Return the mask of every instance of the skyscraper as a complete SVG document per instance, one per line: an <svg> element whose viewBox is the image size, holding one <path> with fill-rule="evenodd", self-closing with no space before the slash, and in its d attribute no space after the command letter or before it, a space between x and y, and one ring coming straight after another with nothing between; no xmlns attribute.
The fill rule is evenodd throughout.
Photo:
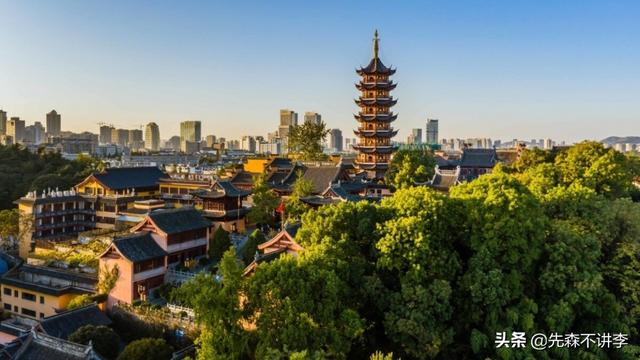
<svg viewBox="0 0 640 360"><path fill-rule="evenodd" d="M112 144L112 133L114 129L112 126L105 125L101 125L99 129L100 134L99 135L99 143L102 144Z"/></svg>
<svg viewBox="0 0 640 360"><path fill-rule="evenodd" d="M24 136L25 125L25 121L22 120L18 117L11 117L7 123L7 127L6 134L12 137L14 145L15 144L23 142Z"/></svg>
<svg viewBox="0 0 640 360"><path fill-rule="evenodd" d="M308 123L319 124L321 123L321 116L319 113L313 112L305 112L304 117L304 123Z"/></svg>
<svg viewBox="0 0 640 360"><path fill-rule="evenodd" d="M160 138L159 127L155 122L151 122L146 125L145 130L145 138L144 140L145 144L145 148L152 151L158 151L159 149Z"/></svg>
<svg viewBox="0 0 640 360"><path fill-rule="evenodd" d="M373 57L366 67L358 69L357 73L361 76L361 80L356 86L361 93L360 97L355 102L361 109L355 117L359 124L355 133L359 138L359 143L353 146L358 153L354 163L357 169L365 172L368 177L375 180L382 179L389 165L392 153L397 149L391 142L391 138L398 132L390 125L398 116L389 110L398 102L389 94L397 86L389 78L396 70L385 66L378 56L379 48L379 37L376 29L373 41Z"/></svg>
<svg viewBox="0 0 640 360"><path fill-rule="evenodd" d="M193 152L194 147L192 143L199 143L201 140L201 121L185 121L180 123L181 150L188 153Z"/></svg>
<svg viewBox="0 0 640 360"><path fill-rule="evenodd" d="M217 141L217 139L215 135L208 135L205 137L206 147L209 148L213 148L214 145Z"/></svg>
<svg viewBox="0 0 640 360"><path fill-rule="evenodd" d="M333 151L338 152L342 152L343 150L343 138L342 133L340 129L331 129L329 133L329 148Z"/></svg>
<svg viewBox="0 0 640 360"><path fill-rule="evenodd" d="M288 140L289 134L291 127L298 124L298 114L292 110L284 109L280 109L280 125L278 129L278 136L280 137L282 145L282 150L285 154L288 152Z"/></svg>
<svg viewBox="0 0 640 360"><path fill-rule="evenodd" d="M412 129L412 130L410 138L413 140L408 143L415 144L421 144L422 142L422 129L418 128L417 128Z"/></svg>
<svg viewBox="0 0 640 360"><path fill-rule="evenodd" d="M256 151L256 141L254 137L252 136L243 136L241 140L241 149L250 152L255 153Z"/></svg>
<svg viewBox="0 0 640 360"><path fill-rule="evenodd" d="M59 114L54 110L53 109L50 113L46 114L46 131L48 135L53 136L59 136L61 132L61 115Z"/></svg>
<svg viewBox="0 0 640 360"><path fill-rule="evenodd" d="M7 131L7 115L6 111L0 110L0 135L5 135Z"/></svg>
<svg viewBox="0 0 640 360"><path fill-rule="evenodd" d="M45 138L45 129L41 122L36 121L33 125L26 126L24 130L23 141L26 143L30 143L35 145L39 145L43 143Z"/></svg>
<svg viewBox="0 0 640 360"><path fill-rule="evenodd" d="M112 131L112 138L111 140L113 144L117 144L123 147L127 146L129 142L129 130L125 129L117 129L113 128Z"/></svg>
<svg viewBox="0 0 640 360"><path fill-rule="evenodd" d="M439 134L438 123L438 119L427 119L426 124L426 143L430 145L434 145L438 144Z"/></svg>
<svg viewBox="0 0 640 360"><path fill-rule="evenodd" d="M128 144L129 148L135 151L139 150L144 148L143 131L139 129L133 129L129 130L128 140Z"/></svg>

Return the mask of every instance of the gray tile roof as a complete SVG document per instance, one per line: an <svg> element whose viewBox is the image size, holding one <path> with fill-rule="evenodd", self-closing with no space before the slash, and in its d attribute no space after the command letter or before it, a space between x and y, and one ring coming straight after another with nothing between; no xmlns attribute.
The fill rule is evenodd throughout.
<svg viewBox="0 0 640 360"><path fill-rule="evenodd" d="M104 171L105 172L93 174L94 177L100 182L109 188L117 190L121 189L142 188L148 188L158 186L159 179L169 177L168 175L156 167L124 167L122 168L109 168Z"/></svg>
<svg viewBox="0 0 640 360"><path fill-rule="evenodd" d="M164 210L157 210L148 215L151 220L163 231L168 234L174 234L187 231L210 227L213 224L208 220L196 209L189 207L181 207L183 208Z"/></svg>
<svg viewBox="0 0 640 360"><path fill-rule="evenodd" d="M486 167L491 168L496 165L497 157L495 149L464 149L460 161L460 167Z"/></svg>
<svg viewBox="0 0 640 360"><path fill-rule="evenodd" d="M109 326L113 322L98 308L96 304L91 304L83 307L67 311L45 318L40 321L40 325L47 335L53 336L66 340L72 334L81 327L87 325L102 326Z"/></svg>
<svg viewBox="0 0 640 360"><path fill-rule="evenodd" d="M145 232L141 232L126 237L114 239L113 244L123 256L134 263L161 257L168 255L153 239L149 233Z"/></svg>
<svg viewBox="0 0 640 360"><path fill-rule="evenodd" d="M8 359L23 360L101 360L102 358L94 351L90 345L84 345L75 343L32 331L31 333L15 343L18 348L13 354L5 358Z"/></svg>

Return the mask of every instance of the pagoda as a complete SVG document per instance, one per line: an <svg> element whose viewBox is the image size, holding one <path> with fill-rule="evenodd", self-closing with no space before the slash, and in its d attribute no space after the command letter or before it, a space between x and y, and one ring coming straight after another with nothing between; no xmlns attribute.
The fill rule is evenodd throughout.
<svg viewBox="0 0 640 360"><path fill-rule="evenodd" d="M397 86L389 78L396 70L385 66L378 56L379 48L379 40L377 29L374 34L373 45L373 58L366 67L356 70L357 74L361 76L361 81L355 86L361 93L360 97L354 101L360 108L360 112L355 117L360 126L354 132L359 139L358 143L352 147L358 152L354 165L358 170L366 172L367 178L374 180L382 180L388 167L393 153L397 148L391 143L391 139L398 132L390 125L398 116L389 110L398 102L389 93Z"/></svg>

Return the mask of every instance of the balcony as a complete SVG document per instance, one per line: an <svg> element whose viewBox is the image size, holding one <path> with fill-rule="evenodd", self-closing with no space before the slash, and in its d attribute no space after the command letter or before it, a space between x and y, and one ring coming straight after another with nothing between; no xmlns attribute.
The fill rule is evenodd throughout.
<svg viewBox="0 0 640 360"><path fill-rule="evenodd" d="M133 282L136 282L148 279L154 277L162 275L166 273L166 270L164 266L144 271L137 273L134 274L133 278Z"/></svg>

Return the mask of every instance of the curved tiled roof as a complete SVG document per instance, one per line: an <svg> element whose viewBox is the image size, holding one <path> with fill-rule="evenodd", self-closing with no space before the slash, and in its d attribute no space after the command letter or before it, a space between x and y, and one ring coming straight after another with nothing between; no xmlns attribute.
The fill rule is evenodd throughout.
<svg viewBox="0 0 640 360"><path fill-rule="evenodd" d="M154 211L148 215L148 218L162 231L167 234L174 234L187 231L210 227L212 223L204 218L200 212L200 211L190 207L182 207L182 208Z"/></svg>
<svg viewBox="0 0 640 360"><path fill-rule="evenodd" d="M127 259L134 263L154 259L168 255L153 239L149 233L145 232L143 233L137 233L126 237L115 239L113 241L113 245Z"/></svg>
<svg viewBox="0 0 640 360"><path fill-rule="evenodd" d="M67 340L66 339L72 334L81 327L86 325L103 326L109 326L112 322L94 303L83 307L67 311L45 318L39 322L41 327L48 335Z"/></svg>
<svg viewBox="0 0 640 360"><path fill-rule="evenodd" d="M116 190L123 189L157 187L160 179L169 177L168 175L156 167L124 167L122 168L107 168L104 172L91 175L99 182L108 188Z"/></svg>

